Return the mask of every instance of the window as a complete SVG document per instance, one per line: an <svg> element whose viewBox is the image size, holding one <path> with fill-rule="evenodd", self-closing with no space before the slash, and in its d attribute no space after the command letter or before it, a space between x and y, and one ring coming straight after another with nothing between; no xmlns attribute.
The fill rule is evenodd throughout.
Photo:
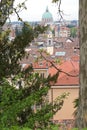
<svg viewBox="0 0 87 130"><path fill-rule="evenodd" d="M49 45L51 45L51 40L49 40Z"/></svg>
<svg viewBox="0 0 87 130"><path fill-rule="evenodd" d="M44 78L44 73L42 73L40 74L41 78Z"/></svg>

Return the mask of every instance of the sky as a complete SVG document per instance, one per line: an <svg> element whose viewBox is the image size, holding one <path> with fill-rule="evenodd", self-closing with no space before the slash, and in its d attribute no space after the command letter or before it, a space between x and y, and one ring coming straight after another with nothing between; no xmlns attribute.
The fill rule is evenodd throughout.
<svg viewBox="0 0 87 130"><path fill-rule="evenodd" d="M52 15L54 20L59 20L58 9L58 8L57 4L52 3L52 0L27 0L26 4L27 10L24 10L21 12L19 14L22 19L26 21L41 21L42 17L42 15L45 11L47 6L48 6L49 11ZM62 0L61 5L61 11L63 11L64 15L63 13L63 18L66 20L78 20L78 16L79 4L79 0ZM19 3L23 2L25 0L15 0L15 6ZM17 21L17 17L14 15L12 15L11 18L12 21Z"/></svg>

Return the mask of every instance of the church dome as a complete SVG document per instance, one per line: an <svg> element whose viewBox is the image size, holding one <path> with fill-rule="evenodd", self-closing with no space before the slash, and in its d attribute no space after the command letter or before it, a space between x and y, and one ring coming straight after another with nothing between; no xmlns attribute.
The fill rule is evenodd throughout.
<svg viewBox="0 0 87 130"><path fill-rule="evenodd" d="M46 23L53 22L53 18L51 13L49 11L47 6L45 13L42 15L42 22Z"/></svg>

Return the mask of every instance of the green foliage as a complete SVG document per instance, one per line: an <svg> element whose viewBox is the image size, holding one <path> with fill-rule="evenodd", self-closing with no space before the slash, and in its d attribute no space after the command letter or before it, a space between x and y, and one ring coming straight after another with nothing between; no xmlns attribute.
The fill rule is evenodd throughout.
<svg viewBox="0 0 87 130"><path fill-rule="evenodd" d="M32 74L25 78L23 76L25 75L22 75L22 78L26 79L24 81L26 86L19 88L21 89L16 89L13 84L13 86L8 83L10 82L3 81L3 83L0 87L1 94L0 109L0 128L8 126L7 127L15 125L24 126L28 127L32 129L36 126L37 128L44 129L48 126L49 126L50 122L49 122L52 116L59 110L60 110L63 104L63 100L65 99L66 95L67 94L64 94L60 96L54 101L54 105L53 105L47 101L46 96L50 87L49 82L50 81L49 78L43 79L40 77L38 73L35 74ZM39 107L39 108L36 107L40 106Z"/></svg>
<svg viewBox="0 0 87 130"><path fill-rule="evenodd" d="M74 103L74 107L75 109L73 114L75 118L76 119L78 112L79 100L79 98L75 99L73 103Z"/></svg>
<svg viewBox="0 0 87 130"><path fill-rule="evenodd" d="M61 59L57 58L55 59L55 63L56 63L60 65L61 63Z"/></svg>
<svg viewBox="0 0 87 130"><path fill-rule="evenodd" d="M24 24L21 34L16 37L13 41L10 41L8 38L9 34L8 31L4 32L6 31L2 31L0 34L0 58L1 58L0 63L0 80L3 76L7 77L11 75L12 74L17 74L20 70L19 64L18 61L25 56L25 52L24 50L27 45L32 41L34 37L33 34L33 29L31 27L27 27L27 31L25 28L26 25Z"/></svg>
<svg viewBox="0 0 87 130"><path fill-rule="evenodd" d="M23 127L13 126L9 128L4 128L1 130L33 130L27 127ZM59 130L57 125L52 125L49 129L45 129L48 130ZM39 130L41 129L36 129Z"/></svg>
<svg viewBox="0 0 87 130"><path fill-rule="evenodd" d="M27 127L23 127L13 126L9 128L4 128L1 130L33 130ZM48 130L59 130L57 125L52 125L49 129L45 129ZM74 128L71 130L80 130L78 128ZM87 130L87 128L83 128L82 130ZM41 130L39 129L38 129L36 130Z"/></svg>
<svg viewBox="0 0 87 130"><path fill-rule="evenodd" d="M74 38L77 36L77 29L74 27L73 26L70 30L70 36Z"/></svg>
<svg viewBox="0 0 87 130"><path fill-rule="evenodd" d="M12 12L14 11L12 11L13 9L14 0L1 0L0 3L0 30L1 28L4 24L11 13Z"/></svg>
<svg viewBox="0 0 87 130"><path fill-rule="evenodd" d="M22 70L19 61L26 56L26 54L24 50L26 46L29 46L29 44L33 39L39 35L39 33L44 33L47 28L48 27L35 26L37 27L33 28L27 23L23 23L23 27L21 32L17 35L16 36L14 40L9 40L9 35L10 31L9 30L5 31L2 30L3 26L7 19L10 14L10 10L12 9L13 11L13 6L14 0L10 2L11 1L8 0L4 1L0 1L1 6L0 10L1 14L0 16L0 20L3 19L0 22L1 31L0 32L0 129L5 130L5 128L8 128L12 130L19 130L23 128L21 127L28 127L32 129L36 128L41 130L48 129L50 125L51 119L56 112L61 109L62 106L65 98L68 94L64 94L60 96L53 102L49 102L47 99L47 95L49 90L51 86L50 83L56 82L59 72L53 76L51 78L50 74L47 78L42 78L38 73L34 73L31 66L26 70ZM17 13L17 10L14 11Z"/></svg>
<svg viewBox="0 0 87 130"><path fill-rule="evenodd" d="M40 33L44 33L48 28L48 26L43 26L37 25L34 29L34 37L37 37Z"/></svg>
<svg viewBox="0 0 87 130"><path fill-rule="evenodd" d="M29 129L24 128L24 129L21 127L15 126L13 126L8 128L6 127L2 128L2 130L31 130Z"/></svg>
<svg viewBox="0 0 87 130"><path fill-rule="evenodd" d="M12 74L16 74L21 71L20 70L20 69L18 61L22 59L26 54L24 50L27 45L29 45L29 44L34 38L35 36L36 38L36 34L38 36L41 30L41 34L42 33L44 32L46 27L44 28L45 27L40 27L38 26L33 29L28 23L24 23L23 26L23 27L22 31L18 34L17 35L13 41L10 41L8 38L10 32L9 30L5 31L7 32L3 31L0 33L0 59L1 57L0 64L0 68L3 68L1 69L0 70L0 78L4 76L6 76L6 77L11 75ZM38 31L38 35L37 33Z"/></svg>

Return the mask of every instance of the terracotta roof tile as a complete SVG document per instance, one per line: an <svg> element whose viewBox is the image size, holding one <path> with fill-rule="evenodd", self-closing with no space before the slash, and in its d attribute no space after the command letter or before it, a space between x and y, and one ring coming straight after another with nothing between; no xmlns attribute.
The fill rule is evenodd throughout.
<svg viewBox="0 0 87 130"><path fill-rule="evenodd" d="M62 70L62 71L67 73L71 75L79 75L79 63L77 62L70 61L66 61L64 62L60 65L57 65L58 68ZM69 76L64 73L60 72L60 74L58 78L56 83L54 84L57 85L78 85L79 83L79 77L77 76L75 77ZM54 67L50 67L52 68L49 68L49 74L54 75L57 71Z"/></svg>

